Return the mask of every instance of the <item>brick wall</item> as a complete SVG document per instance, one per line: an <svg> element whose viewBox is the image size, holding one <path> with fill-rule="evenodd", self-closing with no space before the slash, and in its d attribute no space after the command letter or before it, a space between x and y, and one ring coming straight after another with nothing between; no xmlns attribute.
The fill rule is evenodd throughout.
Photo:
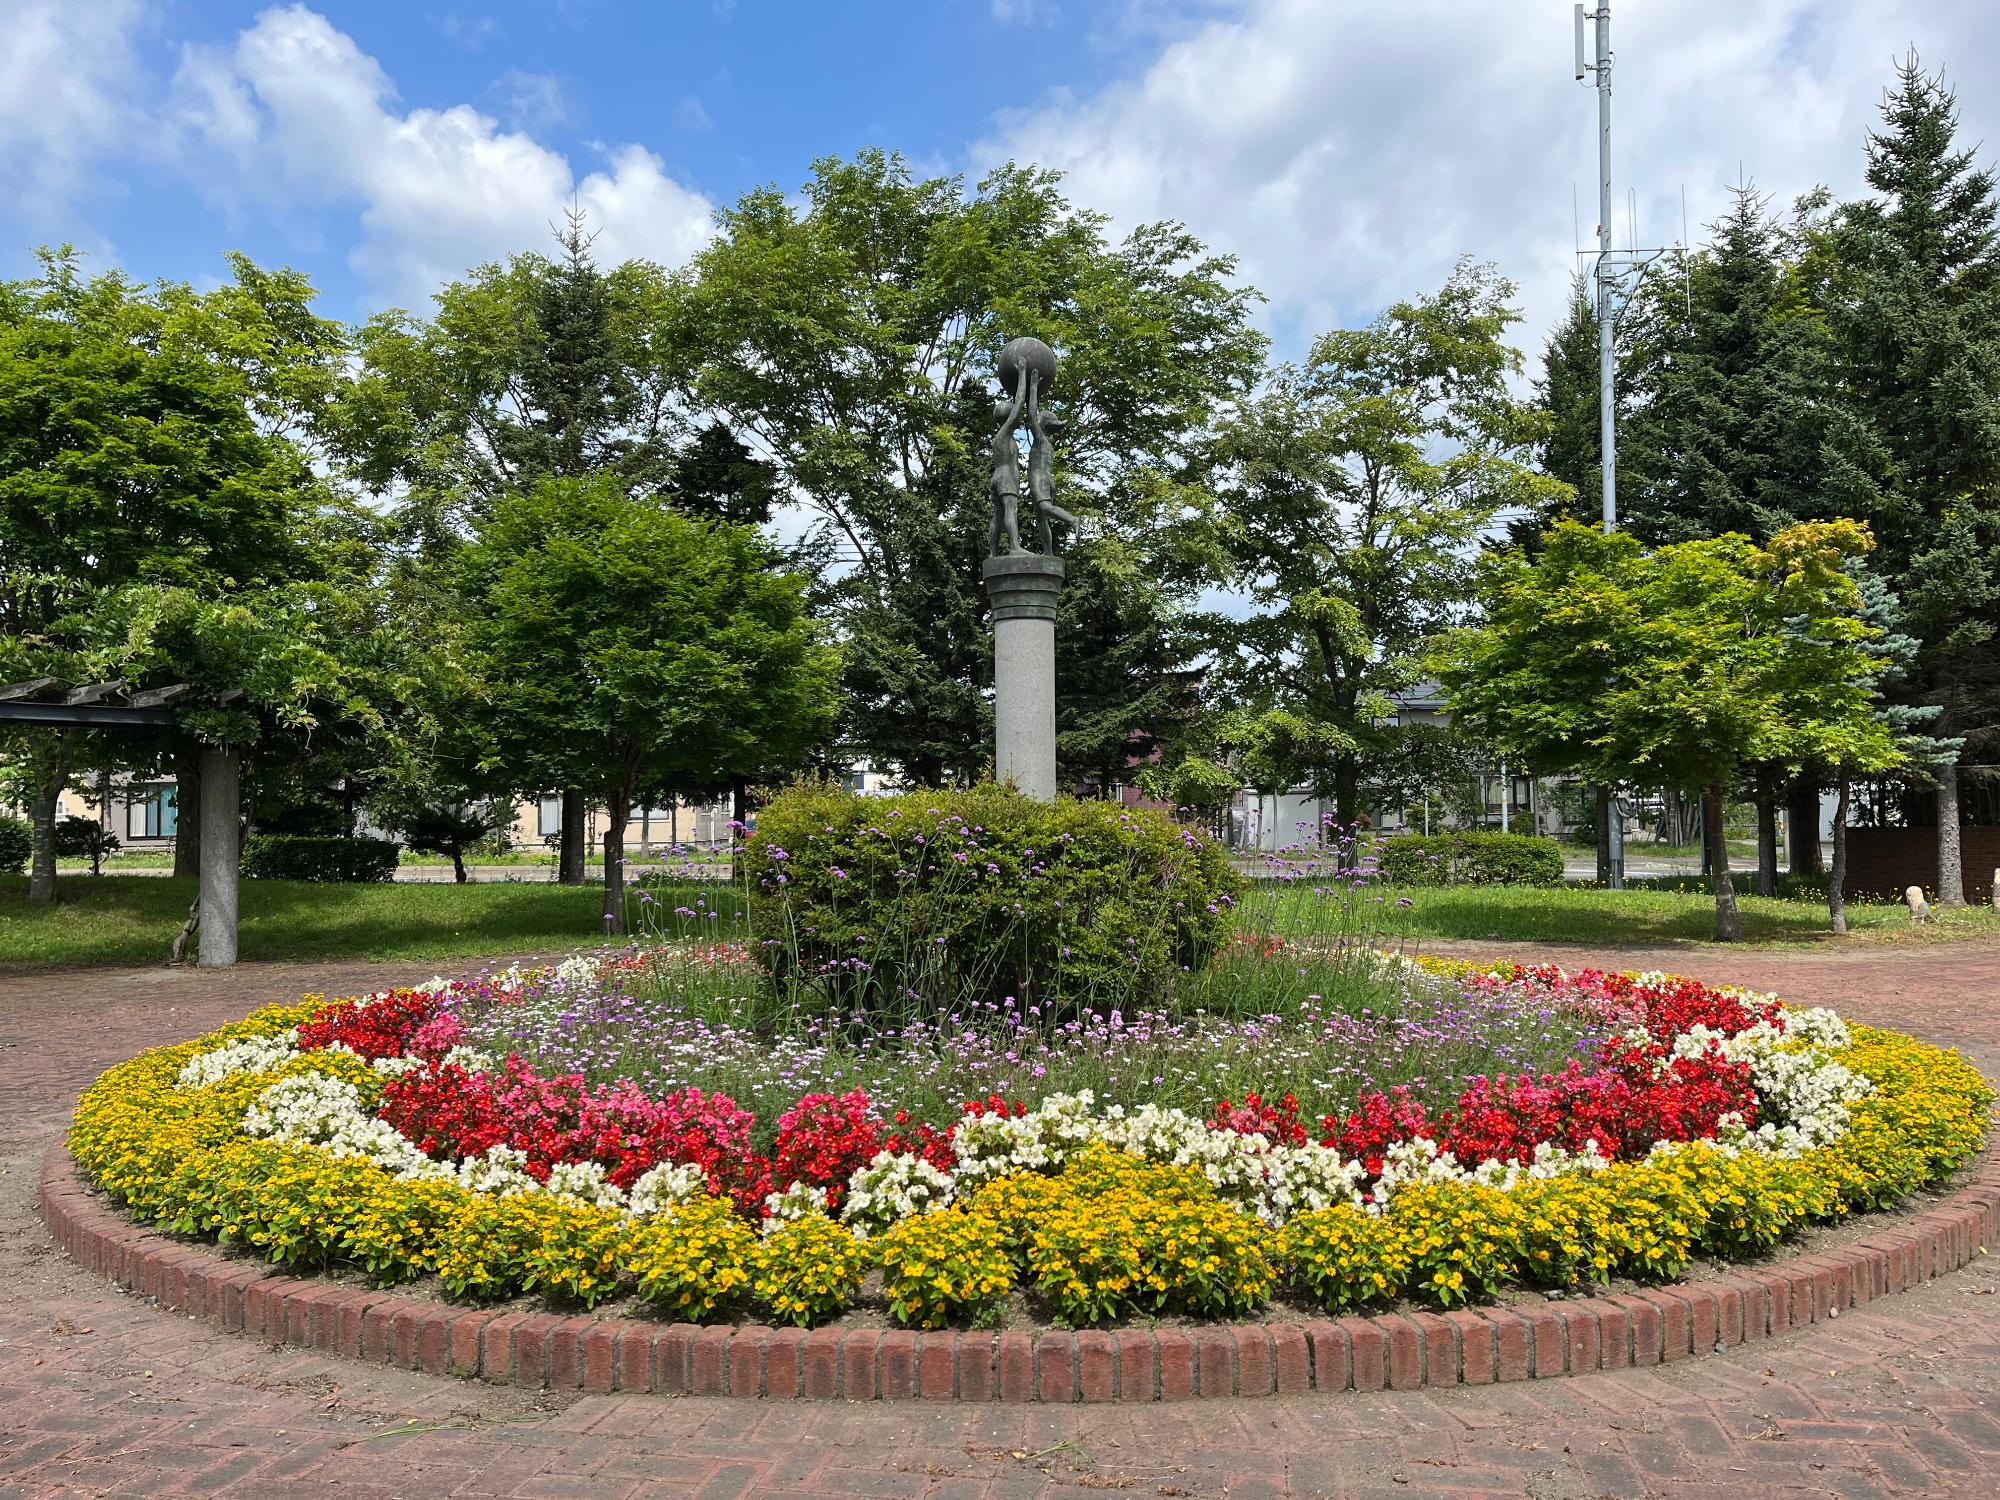
<svg viewBox="0 0 2000 1500"><path fill-rule="evenodd" d="M1937 887L1937 831L1932 828L1851 828L1848 833L1848 894L1899 898L1909 885L1921 885L1934 899ZM2000 827L1966 827L1961 830L1962 867L1965 899L1979 905L1991 900L1995 867L2000 865Z"/></svg>

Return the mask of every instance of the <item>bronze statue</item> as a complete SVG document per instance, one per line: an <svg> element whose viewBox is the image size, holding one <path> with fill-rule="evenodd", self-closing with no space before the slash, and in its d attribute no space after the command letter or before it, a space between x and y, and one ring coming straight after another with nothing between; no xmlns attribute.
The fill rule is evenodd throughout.
<svg viewBox="0 0 2000 1500"><path fill-rule="evenodd" d="M1075 517L1054 503L1053 437L1061 423L1043 412L1040 397L1055 384L1056 355L1042 340L1025 337L1012 340L1001 351L997 372L1007 398L995 404L994 413L999 422L990 442L993 466L988 488L994 509L989 534L989 555L1019 555L1032 551L1055 556L1052 520L1075 526ZM1028 469L1028 497L1032 505L1033 547L1023 546L1020 510L1021 472L1019 448L1015 435L1024 418L1031 435Z"/></svg>

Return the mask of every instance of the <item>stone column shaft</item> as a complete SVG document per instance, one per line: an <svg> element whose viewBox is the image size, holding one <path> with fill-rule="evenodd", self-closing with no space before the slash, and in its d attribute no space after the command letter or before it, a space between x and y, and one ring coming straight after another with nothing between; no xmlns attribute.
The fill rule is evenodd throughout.
<svg viewBox="0 0 2000 1500"><path fill-rule="evenodd" d="M240 781L240 752L204 745L199 752L201 794L198 814L200 822L199 912L197 965L201 967L230 967L237 962L238 916Z"/></svg>
<svg viewBox="0 0 2000 1500"><path fill-rule="evenodd" d="M995 778L1012 783L1023 793L1039 800L1051 800L1057 795L1055 688L1055 622L1060 590L1066 572L1062 559L1040 553L988 557L982 570L993 613L995 648Z"/></svg>

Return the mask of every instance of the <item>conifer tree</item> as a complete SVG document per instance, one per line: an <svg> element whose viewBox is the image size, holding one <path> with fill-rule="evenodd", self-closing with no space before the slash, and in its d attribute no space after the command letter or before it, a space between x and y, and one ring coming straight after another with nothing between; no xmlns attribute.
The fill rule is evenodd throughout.
<svg viewBox="0 0 2000 1500"><path fill-rule="evenodd" d="M1869 139L1867 179L1876 196L1846 209L1839 239L1847 295L1835 308L1854 413L1866 439L1853 462L1881 550L1881 567L1896 584L1920 648L1906 685L1911 701L1939 707L1934 733L1946 748L1931 770L1938 784L1939 846L1938 897L1944 905L1963 902L1958 833L1958 760L1985 756L2000 739L2000 392L2000 245L1996 244L1995 176L1958 143L1955 95L1912 54L1902 63L1882 105L1883 128Z"/></svg>

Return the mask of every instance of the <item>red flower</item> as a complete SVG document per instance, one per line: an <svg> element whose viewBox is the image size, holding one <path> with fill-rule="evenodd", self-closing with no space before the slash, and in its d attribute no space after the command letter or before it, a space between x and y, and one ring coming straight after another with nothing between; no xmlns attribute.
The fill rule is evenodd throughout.
<svg viewBox="0 0 2000 1500"><path fill-rule="evenodd" d="M857 1089L842 1095L819 1093L805 1095L779 1119L772 1161L772 1178L779 1192L799 1181L827 1190L829 1208L837 1210L850 1176L885 1148L882 1123L864 1091Z"/></svg>
<svg viewBox="0 0 2000 1500"><path fill-rule="evenodd" d="M1279 1144L1303 1146L1307 1138L1306 1123L1300 1118L1298 1100L1288 1092L1275 1104L1268 1104L1258 1092L1245 1092L1242 1103L1238 1105L1227 1099L1219 1100L1208 1123L1211 1129L1246 1134L1260 1134Z"/></svg>
<svg viewBox="0 0 2000 1500"><path fill-rule="evenodd" d="M318 1017L299 1028L300 1050L316 1050L339 1042L368 1060L402 1055L413 1033L428 1019L438 1003L438 997L427 991L398 989L378 999L345 999L321 1012Z"/></svg>

